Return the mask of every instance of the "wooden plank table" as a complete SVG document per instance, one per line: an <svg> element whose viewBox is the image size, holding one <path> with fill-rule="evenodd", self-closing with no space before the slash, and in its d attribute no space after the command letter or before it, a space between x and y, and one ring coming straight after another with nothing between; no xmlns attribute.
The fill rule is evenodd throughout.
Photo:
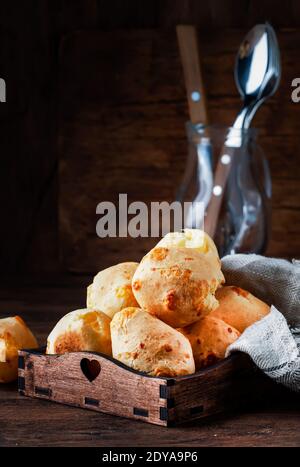
<svg viewBox="0 0 300 467"><path fill-rule="evenodd" d="M174 428L165 428L85 410L19 396L15 384L0 385L0 446L149 446L300 446L300 397L276 385L273 392L255 407L249 407L234 413L218 416L213 419L194 422ZM3 280L0 292L0 318L10 315L19 314L26 320L38 337L40 345L44 343L48 333L60 317L67 312L85 306L85 287L89 282L89 278L78 277L72 280L64 278L56 279L56 285L46 280L25 280L16 277L13 282Z"/></svg>

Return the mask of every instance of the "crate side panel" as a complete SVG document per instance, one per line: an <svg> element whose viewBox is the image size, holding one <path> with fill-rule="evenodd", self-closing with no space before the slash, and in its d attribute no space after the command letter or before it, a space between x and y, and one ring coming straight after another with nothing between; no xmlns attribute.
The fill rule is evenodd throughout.
<svg viewBox="0 0 300 467"><path fill-rule="evenodd" d="M25 355L25 368L23 372L25 380L25 394L32 397L37 397L76 406L140 420L151 423L166 425L166 420L161 418L161 407L166 407L167 400L161 397L161 386L165 384L165 380L148 377L134 373L97 354L79 352L57 356L30 354ZM99 363L100 372L91 382L82 371L81 363L84 359L92 362L95 368L95 362Z"/></svg>

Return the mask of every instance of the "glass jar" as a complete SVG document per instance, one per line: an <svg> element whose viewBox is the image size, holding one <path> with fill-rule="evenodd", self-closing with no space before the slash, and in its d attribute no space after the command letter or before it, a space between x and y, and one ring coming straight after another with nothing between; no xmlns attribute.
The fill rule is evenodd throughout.
<svg viewBox="0 0 300 467"><path fill-rule="evenodd" d="M241 130L219 126L212 126L194 125L188 122L187 129L189 148L186 168L182 182L177 194L177 200L181 202L192 202L195 210L201 202L205 213L212 197L217 195L221 187L214 185L214 175L218 161L225 165L230 163L229 175L223 189L221 207L217 217L217 221L214 239L221 256L237 253L257 253L262 254L266 249L270 233L271 215L271 179L268 164L261 148L257 143L257 130L252 128L247 130ZM187 216L185 226L190 228L201 227L200 225L195 225L192 216ZM204 216L204 229L207 222Z"/></svg>

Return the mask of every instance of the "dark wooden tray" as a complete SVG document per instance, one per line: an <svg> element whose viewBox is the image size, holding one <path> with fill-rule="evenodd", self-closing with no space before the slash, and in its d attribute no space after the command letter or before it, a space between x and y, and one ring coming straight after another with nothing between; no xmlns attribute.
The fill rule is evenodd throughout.
<svg viewBox="0 0 300 467"><path fill-rule="evenodd" d="M250 395L256 393L261 374L246 355L238 353L206 369L189 376L172 378L151 377L131 369L114 359L98 353L88 352L77 352L60 355L46 355L44 348L37 350L19 350L19 373L18 382L19 392L24 395L98 411L160 425L168 426L230 410L249 400Z"/></svg>

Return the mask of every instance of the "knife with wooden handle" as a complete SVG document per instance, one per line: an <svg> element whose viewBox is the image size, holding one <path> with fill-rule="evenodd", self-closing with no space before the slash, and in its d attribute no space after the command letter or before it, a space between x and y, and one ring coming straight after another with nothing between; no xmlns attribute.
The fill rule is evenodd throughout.
<svg viewBox="0 0 300 467"><path fill-rule="evenodd" d="M192 207L189 211L185 221L185 226L191 228L200 228L199 220L195 220L195 209L198 203L202 203L205 210L211 198L213 183L213 174L210 137L200 138L200 128L208 125L208 118L205 93L200 62L198 44L197 31L194 26L186 25L178 25L176 29L177 33L180 55L183 68L189 111L190 121L195 128L195 132L199 132L199 143L193 147L189 144L189 151L197 151L197 169L199 188L198 192L192 203ZM203 137L204 135L204 127L203 129Z"/></svg>

